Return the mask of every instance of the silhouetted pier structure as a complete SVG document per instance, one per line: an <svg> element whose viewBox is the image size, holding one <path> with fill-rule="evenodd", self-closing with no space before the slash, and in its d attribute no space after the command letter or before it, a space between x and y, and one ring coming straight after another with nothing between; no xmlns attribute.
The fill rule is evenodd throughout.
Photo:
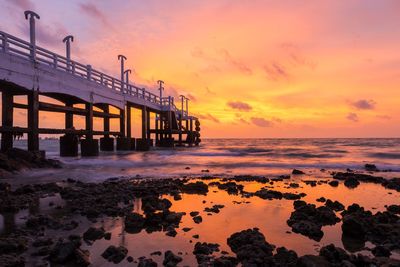
<svg viewBox="0 0 400 267"><path fill-rule="evenodd" d="M168 147L190 145L197 145L201 142L200 137L200 123L198 119L188 114L188 99L181 95L181 109L177 108L172 96L163 97L163 81L158 81L159 96L129 83L129 76L130 70L125 69L126 56L121 55L117 56L121 63L121 78L117 79L95 69L90 65L82 64L71 59L71 48L72 36L67 36L63 40L66 46L66 57L59 55L36 45L35 30L35 21L40 18L37 14L31 11L26 11L25 16L30 22L30 41L28 42L6 33L0 31L0 90L2 94L2 105L1 150L6 151L13 147L13 141L16 136L27 134L28 138L28 151L39 151L39 134L63 134L60 138L60 156L78 156L78 143L81 142L81 156L96 156L100 150L105 151L113 151L115 142L117 150L148 150L152 145ZM39 127L39 111L65 113L65 127L61 129ZM141 138L132 138L132 126L131 109L141 109ZM13 123L13 113L15 108L27 110L28 127L15 127ZM74 115L85 116L85 129L81 130L74 129ZM95 117L103 118L103 131L94 131L92 122ZM39 95L49 97L63 103L63 105L39 101ZM119 131L110 131L110 119L119 119ZM27 96L27 104L15 103L14 96ZM155 129L150 128L151 113L155 114ZM111 105L119 110L119 114L110 113ZM101 135L100 141L94 138Z"/></svg>

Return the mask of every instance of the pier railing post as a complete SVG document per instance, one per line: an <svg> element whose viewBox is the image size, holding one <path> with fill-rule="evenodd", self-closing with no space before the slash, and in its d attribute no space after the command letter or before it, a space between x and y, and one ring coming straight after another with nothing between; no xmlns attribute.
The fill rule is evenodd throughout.
<svg viewBox="0 0 400 267"><path fill-rule="evenodd" d="M121 91L123 94L124 90L124 61L128 59L123 55L118 55L118 60L122 61L121 62Z"/></svg>
<svg viewBox="0 0 400 267"><path fill-rule="evenodd" d="M13 126L13 95L4 91L2 93L2 126L12 128ZM1 135L1 152L5 152L13 147L13 136L11 131L9 132L3 132Z"/></svg>
<svg viewBox="0 0 400 267"><path fill-rule="evenodd" d="M29 130L28 137L28 150L31 151L38 151L39 149L39 130L38 132L39 126L39 94L37 90L32 90L28 95L28 126Z"/></svg>
<svg viewBox="0 0 400 267"><path fill-rule="evenodd" d="M87 65L87 78L90 82L91 79L92 73L92 66L91 65Z"/></svg>
<svg viewBox="0 0 400 267"><path fill-rule="evenodd" d="M70 43L74 41L74 37L71 35L67 35L63 40L63 41L66 45L66 52L67 65L66 67L68 72L70 70L71 54L71 48Z"/></svg>
<svg viewBox="0 0 400 267"><path fill-rule="evenodd" d="M31 45L30 49L30 53L31 59L35 61L36 59L36 42L35 23L35 19L40 19L40 16L34 12L28 10L24 12L24 14L26 19L29 19L30 29L30 45Z"/></svg>

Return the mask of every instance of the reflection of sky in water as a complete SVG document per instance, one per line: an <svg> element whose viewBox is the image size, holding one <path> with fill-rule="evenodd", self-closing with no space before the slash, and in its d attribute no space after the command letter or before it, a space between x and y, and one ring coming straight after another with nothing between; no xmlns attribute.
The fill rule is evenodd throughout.
<svg viewBox="0 0 400 267"><path fill-rule="evenodd" d="M183 217L176 238L166 236L164 232L154 232L150 234L143 230L137 234L128 234L123 231L123 222L116 218L100 218L93 224L97 227L104 227L106 231L112 232L112 239L108 241L103 239L97 241L91 246L84 244L83 248L90 250L93 266L110 266L100 255L110 244L127 246L129 251L128 255L132 256L136 259L141 256L152 257L161 265L164 256L150 256L151 252L171 250L175 253L182 252L185 263L191 266L196 265L193 249L196 241L216 243L221 245L220 249L232 253L225 242L231 234L249 228L258 227L269 243L295 250L299 255L310 254L317 254L320 247L333 243L337 246L348 249L355 245L341 240L341 223L331 226L323 226L324 236L319 243L299 234L286 232L292 229L285 223L293 210L293 201L287 200L264 200L257 197L243 198L239 196L231 195L210 186L208 196L183 194L181 201L174 201L172 196L163 196L173 203L171 210L188 213ZM287 188L286 181L274 183L273 188L278 191L298 193L303 192L307 194L302 200L320 206L316 199L322 196L328 199L337 200L347 206L356 203L374 212L385 210L385 205L399 203L400 196L399 192L387 190L380 185L369 183L361 183L356 189L350 189L341 184L337 187L332 187L327 184L323 184L313 187L301 182L302 177L296 177L291 181L300 183L300 188ZM60 211L48 206L50 201L61 204L59 195L39 200L40 208L18 213L14 216L20 226L24 222L20 218L26 217L28 213L40 211L53 214ZM63 232L59 235L66 236L73 233L82 234L90 225L86 218L77 215L74 219L80 222L79 227L73 231ZM226 205L218 214L208 215L203 211L205 207L210 207L216 204ZM244 182L245 191L255 192L265 185L254 182ZM199 211L204 221L199 224L195 224L189 214L192 211ZM141 199L134 199L134 212L141 212ZM186 233L181 230L185 227L194 228ZM201 235L198 240L191 237L195 234ZM234 204L233 201L247 202L251 203ZM116 266L126 266L125 261ZM400 255L395 253L394 258L400 258ZM48 235L55 235L53 231L49 231ZM0 221L5 220L0 215ZM367 247L374 247L367 243ZM369 255L367 251L362 252Z"/></svg>

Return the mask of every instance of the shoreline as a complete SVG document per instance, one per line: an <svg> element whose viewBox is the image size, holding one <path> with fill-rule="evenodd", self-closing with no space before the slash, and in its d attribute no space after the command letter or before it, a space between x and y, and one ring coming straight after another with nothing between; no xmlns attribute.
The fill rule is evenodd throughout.
<svg viewBox="0 0 400 267"><path fill-rule="evenodd" d="M400 194L400 180L387 181L376 176L352 172L328 173L326 178L317 179L311 174L293 170L291 175L265 177L249 176L240 176L229 178L214 177L212 173L204 173L210 177L171 179L110 179L100 182L85 183L71 179L56 183L27 185L11 190L7 184L2 183L1 211L14 212L14 227L4 232L4 215L1 242L13 237L21 242L22 246L11 248L0 260L19 261L23 256L26 262L74 263L78 266L107 266L118 259L122 258L118 266L126 266L131 259L142 266L153 266L152 260L162 266L163 261L171 262L169 266L181 265L212 264L216 266L236 266L237 262L249 263L256 258L240 250L241 245L251 245L255 251L262 248L265 253L259 260L276 262L290 257L293 265L311 261L316 262L347 261L384 262L400 260L399 244L395 242L389 246L387 237L383 241L369 232L368 223L380 227L374 216L381 216L392 221L390 230L400 234L400 220L397 211ZM353 217L364 223L365 232L362 237L343 227L343 223ZM327 259L328 252L343 255L343 259ZM67 258L61 258L60 254L66 246L71 249ZM246 244L246 236L260 240L258 244ZM392 259L376 256L390 252ZM70 235L69 239L58 240L58 237ZM361 252L364 256L349 256L352 251L356 255ZM344 232L352 241L342 239ZM371 213L358 208L358 203ZM139 250L135 245L138 241L142 245ZM360 239L367 244L360 246ZM288 249L275 249L282 246Z"/></svg>

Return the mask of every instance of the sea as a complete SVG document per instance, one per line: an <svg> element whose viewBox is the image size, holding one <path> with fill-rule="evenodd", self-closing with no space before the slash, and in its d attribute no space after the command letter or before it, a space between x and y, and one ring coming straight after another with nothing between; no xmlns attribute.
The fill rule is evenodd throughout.
<svg viewBox="0 0 400 267"><path fill-rule="evenodd" d="M79 179L83 181L101 181L108 178L123 177L164 178L211 176L220 177L239 175L259 175L263 176L289 174L293 168L324 176L325 171L333 171L350 169L355 171L364 169L365 164L375 164L382 172L382 176L388 175L392 177L400 174L400 138L340 139L333 139L205 139L198 147L154 148L147 152L101 152L99 157L83 158L79 157L65 158L59 158L59 142L55 139L40 140L40 149L45 150L48 158L59 159L64 164L64 168L57 170L27 170L16 175L26 177L25 181L45 182L65 178ZM16 147L26 148L26 140L20 140L15 143Z"/></svg>

